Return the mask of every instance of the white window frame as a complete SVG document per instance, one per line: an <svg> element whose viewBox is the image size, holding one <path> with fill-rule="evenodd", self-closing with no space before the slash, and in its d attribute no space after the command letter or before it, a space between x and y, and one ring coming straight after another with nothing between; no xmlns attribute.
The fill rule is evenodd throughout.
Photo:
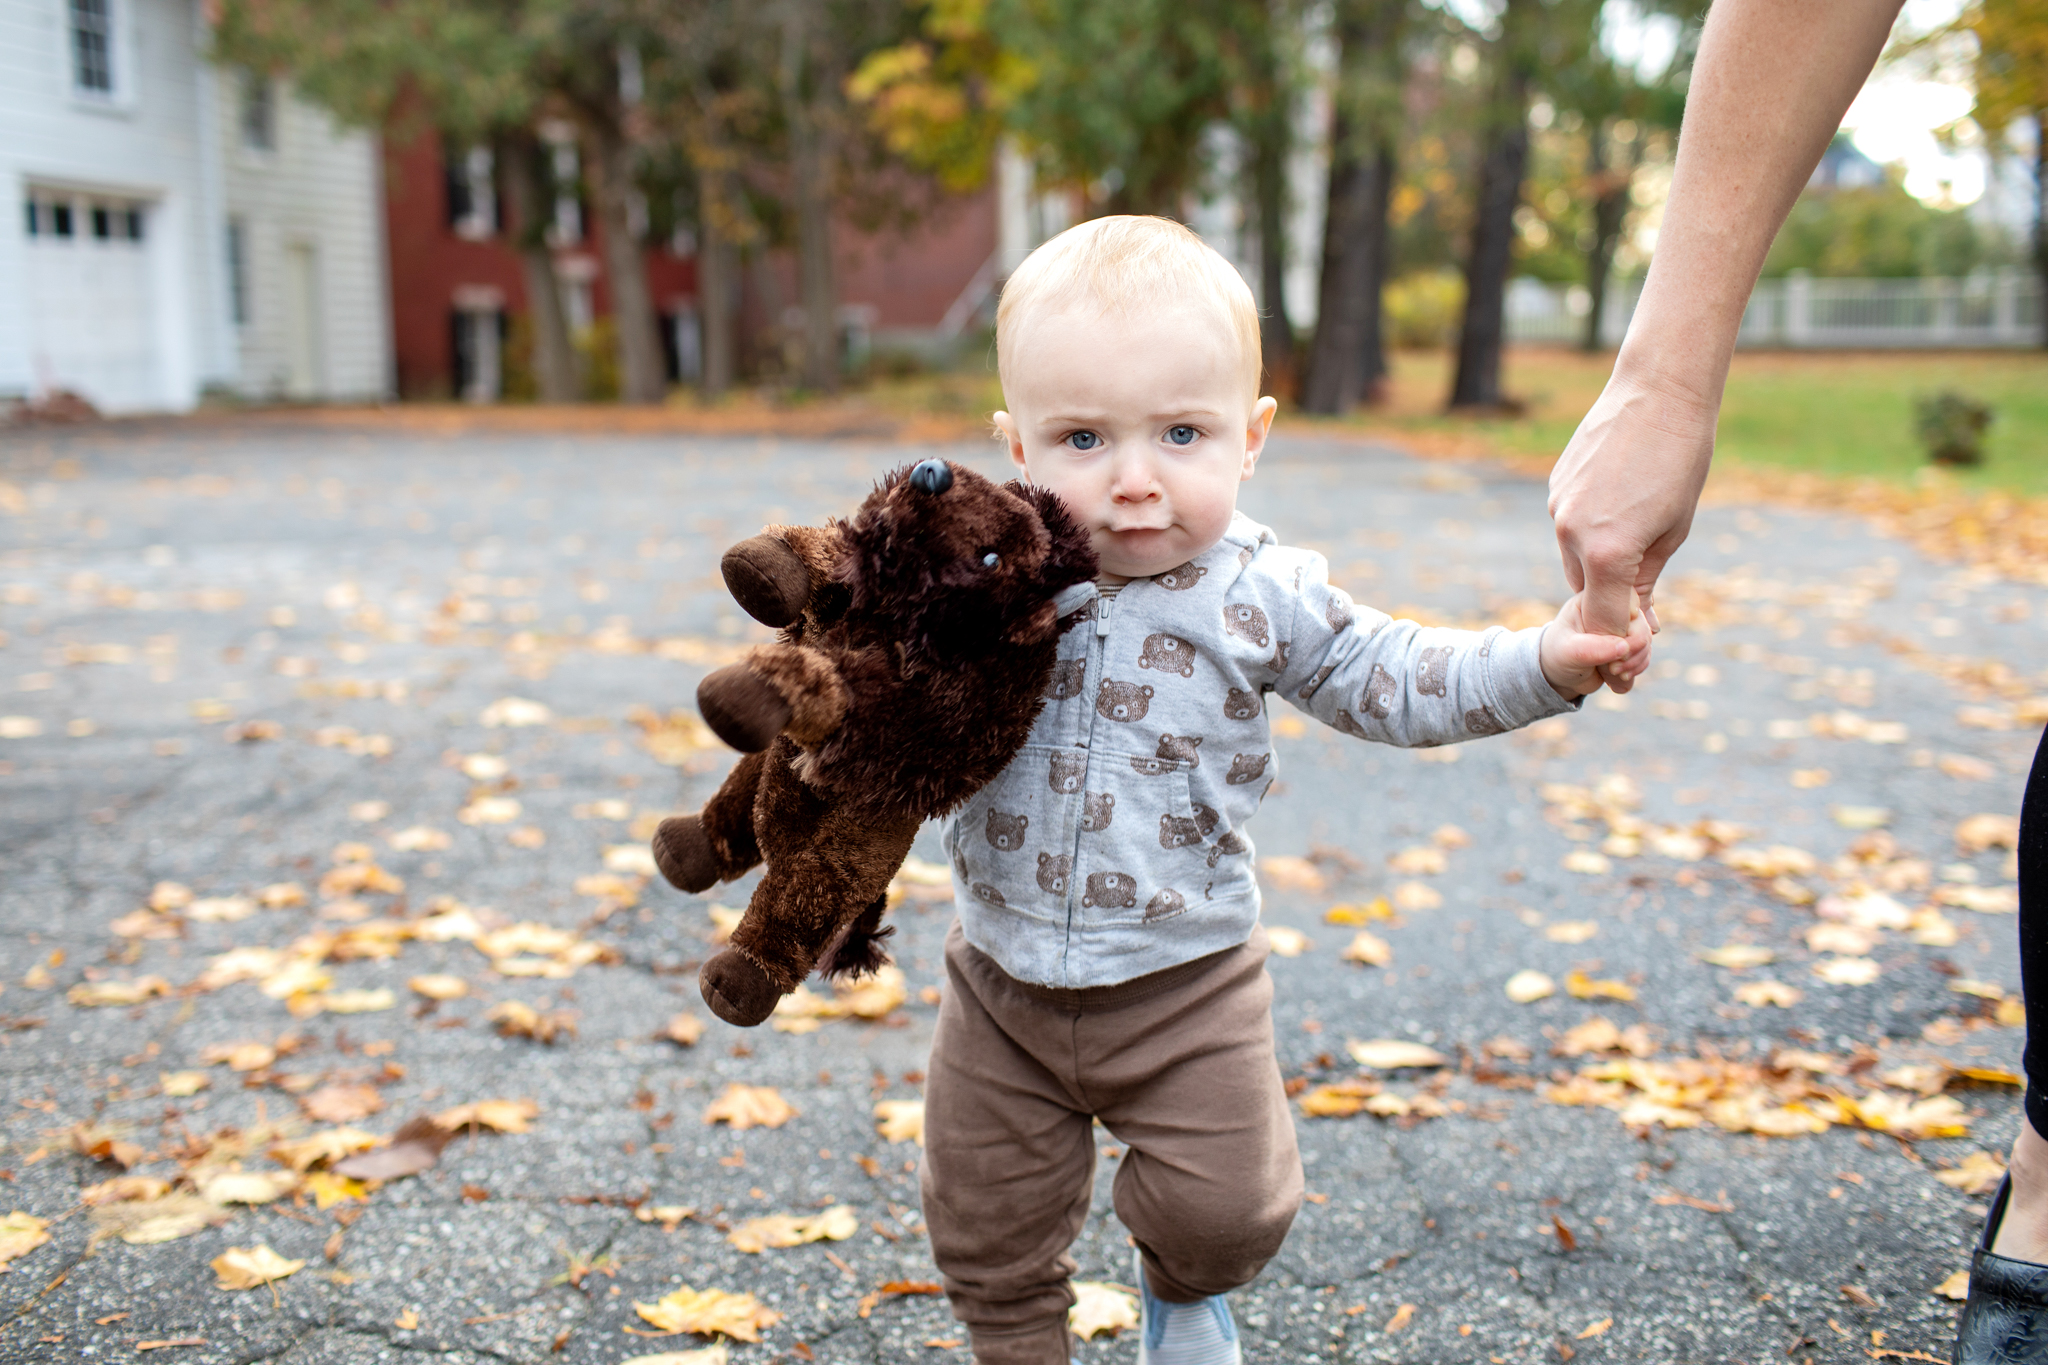
<svg viewBox="0 0 2048 1365"><path fill-rule="evenodd" d="M78 62L73 14L74 0L56 0L59 16L57 34L66 88L75 107L102 112L130 113L134 110L136 96L132 55L135 49L134 18L131 0L103 0L106 14L107 65L110 89L98 90L78 84Z"/></svg>

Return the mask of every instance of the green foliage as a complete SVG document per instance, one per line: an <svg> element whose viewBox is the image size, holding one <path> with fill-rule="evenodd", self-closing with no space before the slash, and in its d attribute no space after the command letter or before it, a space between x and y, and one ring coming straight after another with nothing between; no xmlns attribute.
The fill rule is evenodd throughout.
<svg viewBox="0 0 2048 1365"><path fill-rule="evenodd" d="M1817 276L1886 278L1962 276L1982 266L2008 263L2012 255L2001 236L1974 223L1964 211L1931 208L1909 194L1893 179L1880 186L1808 191L1798 199L1767 256L1762 275L1776 278L1798 268Z"/></svg>
<svg viewBox="0 0 2048 1365"><path fill-rule="evenodd" d="M1993 419L1994 412L1988 405L1953 390L1947 390L1915 401L1915 429L1931 460L1941 464L1974 466L1982 462L1983 435Z"/></svg>
<svg viewBox="0 0 2048 1365"><path fill-rule="evenodd" d="M1382 301L1386 343L1393 348L1429 348L1449 345L1455 337L1464 305L1466 287L1463 272L1447 266L1434 269L1413 272L1388 283Z"/></svg>

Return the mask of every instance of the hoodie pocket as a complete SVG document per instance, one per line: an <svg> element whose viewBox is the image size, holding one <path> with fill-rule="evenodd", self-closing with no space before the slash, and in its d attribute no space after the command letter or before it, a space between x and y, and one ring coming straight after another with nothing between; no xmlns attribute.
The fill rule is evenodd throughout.
<svg viewBox="0 0 2048 1365"><path fill-rule="evenodd" d="M952 824L949 851L960 894L984 905L1047 917L1064 917L1071 856L1063 845L1070 834L1069 810L1079 801L1087 769L1086 750L1028 744L997 779L970 798Z"/></svg>
<svg viewBox="0 0 2048 1365"><path fill-rule="evenodd" d="M1215 812L1192 802L1187 761L1146 755L1095 753L1082 800L1076 899L1080 920L1092 924L1148 924L1174 918L1200 897L1208 838L1213 836L1218 819Z"/></svg>

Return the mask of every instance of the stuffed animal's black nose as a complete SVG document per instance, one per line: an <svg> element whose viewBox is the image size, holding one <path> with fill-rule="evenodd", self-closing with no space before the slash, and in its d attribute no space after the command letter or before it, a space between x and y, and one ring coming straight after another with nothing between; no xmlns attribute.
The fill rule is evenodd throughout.
<svg viewBox="0 0 2048 1365"><path fill-rule="evenodd" d="M949 463L941 459L932 458L915 465L908 478L913 487L922 492L929 494L943 493L952 486L953 476Z"/></svg>

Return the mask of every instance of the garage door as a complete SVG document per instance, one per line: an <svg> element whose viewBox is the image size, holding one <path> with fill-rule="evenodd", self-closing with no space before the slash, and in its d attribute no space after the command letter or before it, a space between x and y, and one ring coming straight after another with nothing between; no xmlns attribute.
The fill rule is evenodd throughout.
<svg viewBox="0 0 2048 1365"><path fill-rule="evenodd" d="M29 195L26 250L27 308L33 381L39 386L74 391L109 413L159 408L165 401L155 328L149 262L149 208L139 201L38 189Z"/></svg>

